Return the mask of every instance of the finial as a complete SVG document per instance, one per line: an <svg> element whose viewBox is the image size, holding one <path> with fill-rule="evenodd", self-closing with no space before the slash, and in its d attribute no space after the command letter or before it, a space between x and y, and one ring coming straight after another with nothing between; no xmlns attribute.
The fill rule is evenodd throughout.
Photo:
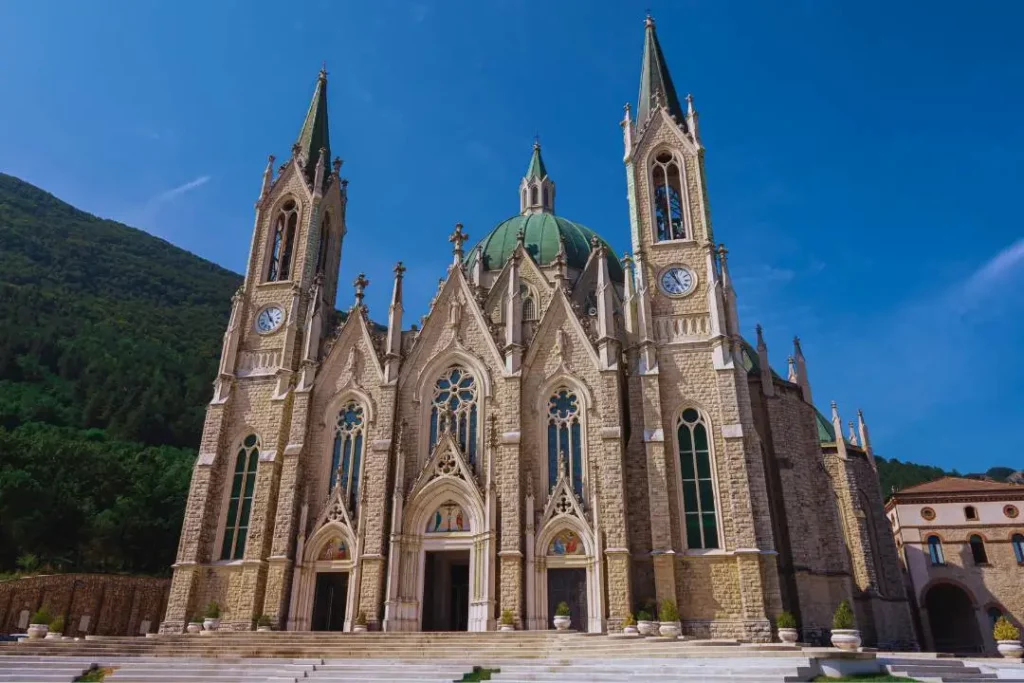
<svg viewBox="0 0 1024 683"><path fill-rule="evenodd" d="M857 412L858 417L859 421L863 422L864 421L864 417L862 409L858 409Z"/></svg>
<svg viewBox="0 0 1024 683"><path fill-rule="evenodd" d="M319 80L326 80L328 73L326 66L326 61L323 61L321 69L319 73Z"/></svg>
<svg viewBox="0 0 1024 683"><path fill-rule="evenodd" d="M340 170L343 164L343 160L341 158L336 156L332 163L333 171L335 175L340 175Z"/></svg>
<svg viewBox="0 0 1024 683"><path fill-rule="evenodd" d="M717 252L723 261L727 260L728 251L725 246L724 243L720 243L717 248Z"/></svg>
<svg viewBox="0 0 1024 683"><path fill-rule="evenodd" d="M407 270L402 261L398 261L395 266L393 270L397 278L402 278L406 270Z"/></svg>
<svg viewBox="0 0 1024 683"><path fill-rule="evenodd" d="M293 158L298 157L301 152L302 147L300 143L296 142L292 147L292 154Z"/></svg>
<svg viewBox="0 0 1024 683"><path fill-rule="evenodd" d="M798 379L796 368L795 360L793 356L787 357L788 371L787 380L790 382L797 383Z"/></svg>
<svg viewBox="0 0 1024 683"><path fill-rule="evenodd" d="M449 242L454 244L453 254L454 254L456 264L461 263L463 256L463 245L469 238L469 234L463 231L463 223L457 223L453 232L449 238Z"/></svg>
<svg viewBox="0 0 1024 683"><path fill-rule="evenodd" d="M559 477L567 477L567 463L566 452L564 448L558 453L558 464L557 462Z"/></svg>
<svg viewBox="0 0 1024 683"><path fill-rule="evenodd" d="M798 336L794 336L793 342L794 346L795 355L802 356L802 351L800 343L800 340Z"/></svg>
<svg viewBox="0 0 1024 683"><path fill-rule="evenodd" d="M536 133L534 139L533 148L538 151L541 147L540 142L539 133Z"/></svg>
<svg viewBox="0 0 1024 683"><path fill-rule="evenodd" d="M759 348L765 344L763 336L763 327L759 322L755 327L757 338L757 344Z"/></svg>
<svg viewBox="0 0 1024 683"><path fill-rule="evenodd" d="M854 422L849 420L848 425L848 439L852 445L856 446L859 445L857 439Z"/></svg>
<svg viewBox="0 0 1024 683"><path fill-rule="evenodd" d="M520 228L517 232L516 238L518 245L524 245L525 241L525 232L523 228Z"/></svg>
<svg viewBox="0 0 1024 683"><path fill-rule="evenodd" d="M840 423L840 420L838 411L837 402L833 400L830 403L832 420L836 423ZM841 438L841 434L837 434L837 439Z"/></svg>
<svg viewBox="0 0 1024 683"><path fill-rule="evenodd" d="M273 164L274 164L276 159L275 155L271 154L269 155L268 156L268 169L272 168Z"/></svg>
<svg viewBox="0 0 1024 683"><path fill-rule="evenodd" d="M592 251L599 249L600 245L600 239L595 235L593 235L590 240L590 245Z"/></svg>
<svg viewBox="0 0 1024 683"><path fill-rule="evenodd" d="M624 269L628 269L632 268L633 264L633 258L629 253L625 253L621 259L621 263Z"/></svg>
<svg viewBox="0 0 1024 683"><path fill-rule="evenodd" d="M646 12L645 27L650 28L654 28L655 22L649 9Z"/></svg>
<svg viewBox="0 0 1024 683"><path fill-rule="evenodd" d="M352 284L355 288L356 306L362 307L365 294L365 289L371 282L365 277L365 273L360 272Z"/></svg>

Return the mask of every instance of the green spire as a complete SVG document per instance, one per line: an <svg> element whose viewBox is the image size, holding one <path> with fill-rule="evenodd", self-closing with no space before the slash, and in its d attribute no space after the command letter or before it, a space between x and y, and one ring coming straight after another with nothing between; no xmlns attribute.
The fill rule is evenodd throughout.
<svg viewBox="0 0 1024 683"><path fill-rule="evenodd" d="M533 151L531 159L525 178L528 179L542 179L548 175L541 155L541 150L539 140L535 140L533 147Z"/></svg>
<svg viewBox="0 0 1024 683"><path fill-rule="evenodd" d="M674 87L657 37L653 18L648 13L645 23L646 29L639 98L637 110L637 125L642 127L659 103L667 107L668 113L676 118L681 124L685 125L685 116Z"/></svg>
<svg viewBox="0 0 1024 683"><path fill-rule="evenodd" d="M321 148L326 148L327 152L326 159L330 161L330 151L327 100L327 73L325 65L320 71L315 91L308 112L296 143L297 153L305 159L307 175L312 178L315 173L316 165L319 159Z"/></svg>

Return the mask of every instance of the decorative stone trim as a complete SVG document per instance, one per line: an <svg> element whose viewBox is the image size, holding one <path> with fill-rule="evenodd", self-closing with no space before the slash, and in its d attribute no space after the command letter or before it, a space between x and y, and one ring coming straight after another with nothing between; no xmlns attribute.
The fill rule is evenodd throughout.
<svg viewBox="0 0 1024 683"><path fill-rule="evenodd" d="M643 440L645 443L656 442L664 442L664 432L662 428L656 429L644 429Z"/></svg>
<svg viewBox="0 0 1024 683"><path fill-rule="evenodd" d="M277 455L276 450L265 450L259 452L259 462L272 462L276 461Z"/></svg>
<svg viewBox="0 0 1024 683"><path fill-rule="evenodd" d="M721 430L724 438L743 438L743 429L742 424L735 423L733 424L723 424Z"/></svg>
<svg viewBox="0 0 1024 683"><path fill-rule="evenodd" d="M198 457L198 465L203 466L211 466L215 462L216 456L216 452L207 452L203 453L201 452Z"/></svg>
<svg viewBox="0 0 1024 683"><path fill-rule="evenodd" d="M621 437L622 431L620 426L616 425L617 426L605 427L600 428L600 435L603 440L616 440Z"/></svg>
<svg viewBox="0 0 1024 683"><path fill-rule="evenodd" d="M501 444L519 444L521 441L521 431L517 430L505 432L501 434Z"/></svg>
<svg viewBox="0 0 1024 683"><path fill-rule="evenodd" d="M304 445L302 442L297 444L289 444L285 447L284 452L284 456L296 456L300 454Z"/></svg>
<svg viewBox="0 0 1024 683"><path fill-rule="evenodd" d="M386 452L390 449L392 441L389 437L384 439L379 439L375 440L370 443L370 449L376 452Z"/></svg>

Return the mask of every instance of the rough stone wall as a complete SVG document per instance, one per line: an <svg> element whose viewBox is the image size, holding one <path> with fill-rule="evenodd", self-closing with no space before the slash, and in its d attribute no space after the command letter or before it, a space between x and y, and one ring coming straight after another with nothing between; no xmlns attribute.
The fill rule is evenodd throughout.
<svg viewBox="0 0 1024 683"><path fill-rule="evenodd" d="M45 607L54 618L62 615L65 619L64 636L95 635L130 636L156 632L167 603L170 579L137 576L94 574L58 574L27 577L0 582L0 634L25 633L23 624L38 608Z"/></svg>

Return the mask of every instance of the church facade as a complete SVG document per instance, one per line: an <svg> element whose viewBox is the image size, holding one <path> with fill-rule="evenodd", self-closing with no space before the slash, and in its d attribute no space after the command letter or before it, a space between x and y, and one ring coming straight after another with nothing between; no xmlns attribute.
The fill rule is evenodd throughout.
<svg viewBox="0 0 1024 683"><path fill-rule="evenodd" d="M275 172L272 156L264 174L244 284L235 295L191 488L162 632L178 632L212 600L222 607L224 628L247 630L265 613L280 630L350 630L362 616L371 630L493 630L505 612L523 629L549 629L558 603L569 605L574 629L593 632L617 630L629 614L674 602L685 634L763 641L772 637L772 620L784 609L796 613L807 638L826 630L840 600L851 600L866 642L914 647L913 629L896 553L883 509L869 438L862 416L846 438L834 404L831 421L814 409L806 361L797 342L786 379L773 371L759 330L756 348L742 338L727 254L712 232L698 117L691 98L679 101L651 20L647 18L639 103L621 119L633 254L619 259L600 235L555 213L556 187L537 146L516 192L521 210L472 246L460 224L451 236L453 259L421 324L404 326L402 263L397 264L386 325L372 322L363 301L366 279L355 279L355 303L339 320L334 310L346 223L347 182L330 156L326 72L322 72L292 157Z"/></svg>

